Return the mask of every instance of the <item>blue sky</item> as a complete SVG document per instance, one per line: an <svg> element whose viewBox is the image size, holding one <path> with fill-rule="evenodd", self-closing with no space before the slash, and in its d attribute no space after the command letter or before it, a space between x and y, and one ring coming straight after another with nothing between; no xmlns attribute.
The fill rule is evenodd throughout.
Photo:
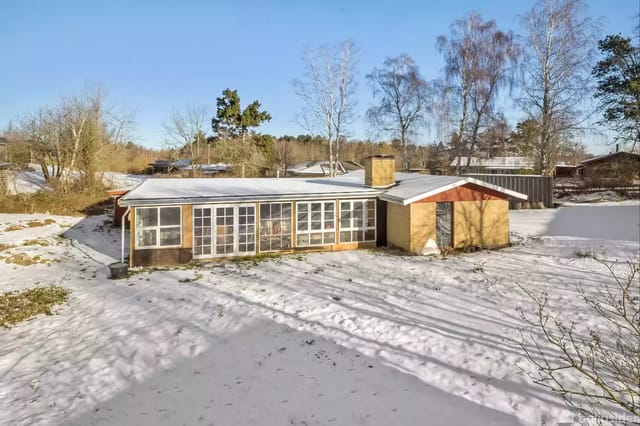
<svg viewBox="0 0 640 426"><path fill-rule="evenodd" d="M388 56L407 53L414 57L425 77L429 79L439 76L442 60L435 48L436 36L448 33L449 24L471 10L478 10L485 19L495 19L500 29L519 31L517 16L526 12L533 2L510 0L474 1L296 1L150 1L0 0L0 55L0 127L41 106L55 103L60 97L100 83L106 88L109 101L121 111L136 114L135 140L145 146L161 148L165 140L163 126L173 109L193 105L206 105L213 116L216 98L226 87L239 90L243 105L258 99L274 118L259 130L276 135L306 133L294 120L300 105L289 82L302 76L303 48L352 38L360 49L358 103L359 120L350 128L352 137L365 138L369 135L364 113L373 100L363 77ZM639 0L593 0L589 2L591 16L603 18L602 34L617 33L630 34L636 24ZM592 152L607 151L599 139L586 138ZM520 118L507 101L508 117ZM434 137L425 133L420 141L431 141Z"/></svg>

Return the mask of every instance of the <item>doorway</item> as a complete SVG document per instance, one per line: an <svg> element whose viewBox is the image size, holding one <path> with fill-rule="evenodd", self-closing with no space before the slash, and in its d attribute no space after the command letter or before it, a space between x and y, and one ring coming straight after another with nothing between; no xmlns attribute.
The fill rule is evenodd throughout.
<svg viewBox="0 0 640 426"><path fill-rule="evenodd" d="M256 253L255 238L255 205L251 204L235 205L193 206L193 258L203 258L229 256L251 255Z"/></svg>
<svg viewBox="0 0 640 426"><path fill-rule="evenodd" d="M438 247L442 249L445 248L451 248L453 245L452 237L453 233L452 231L453 227L453 202L436 202L436 242Z"/></svg>

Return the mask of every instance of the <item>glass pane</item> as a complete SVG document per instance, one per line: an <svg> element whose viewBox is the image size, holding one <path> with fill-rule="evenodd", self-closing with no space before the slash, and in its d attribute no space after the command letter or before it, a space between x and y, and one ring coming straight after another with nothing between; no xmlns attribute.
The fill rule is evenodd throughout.
<svg viewBox="0 0 640 426"><path fill-rule="evenodd" d="M330 212L328 211L333 212L334 210L334 203L332 202L326 202L324 205L325 211Z"/></svg>
<svg viewBox="0 0 640 426"><path fill-rule="evenodd" d="M239 219L239 224L243 225L244 224L246 223L246 218L245 216L241 216L237 219Z"/></svg>
<svg viewBox="0 0 640 426"><path fill-rule="evenodd" d="M219 225L224 225L224 217L217 217L216 220L216 224Z"/></svg>
<svg viewBox="0 0 640 426"><path fill-rule="evenodd" d="M263 251L269 251L270 249L269 241L270 241L269 237L261 237L260 240L260 250Z"/></svg>
<svg viewBox="0 0 640 426"><path fill-rule="evenodd" d="M343 211L349 211L350 209L350 203L348 202L341 202L340 206L340 210Z"/></svg>
<svg viewBox="0 0 640 426"><path fill-rule="evenodd" d="M225 215L228 216L233 216L233 207L227 207L225 210Z"/></svg>
<svg viewBox="0 0 640 426"><path fill-rule="evenodd" d="M287 249L291 248L291 238L287 236L282 238L282 242L281 245L282 249Z"/></svg>
<svg viewBox="0 0 640 426"><path fill-rule="evenodd" d="M220 207L216 208L216 216L224 216L225 209Z"/></svg>
<svg viewBox="0 0 640 426"><path fill-rule="evenodd" d="M180 245L181 239L180 227L172 227L168 228L160 228L160 246Z"/></svg>
<svg viewBox="0 0 640 426"><path fill-rule="evenodd" d="M301 231L307 231L308 229L308 224L305 220L305 222L298 222L298 230Z"/></svg>
<svg viewBox="0 0 640 426"><path fill-rule="evenodd" d="M334 212L332 211L325 211L324 215L324 219L327 220L333 220L334 218Z"/></svg>
<svg viewBox="0 0 640 426"><path fill-rule="evenodd" d="M298 235L297 238L297 245L300 246L307 246L309 243L309 236L306 234L302 234L304 235Z"/></svg>
<svg viewBox="0 0 640 426"><path fill-rule="evenodd" d="M308 219L308 213L298 212L298 222L306 222Z"/></svg>
<svg viewBox="0 0 640 426"><path fill-rule="evenodd" d="M198 208L194 209L194 218L197 218L202 217L203 213L203 210L201 209L196 209Z"/></svg>
<svg viewBox="0 0 640 426"><path fill-rule="evenodd" d="M268 204L261 204L260 207L260 215L261 219L268 219L270 216L270 205Z"/></svg>
<svg viewBox="0 0 640 426"><path fill-rule="evenodd" d="M198 246L195 246L193 250L194 257L202 254L202 248Z"/></svg>
<svg viewBox="0 0 640 426"><path fill-rule="evenodd" d="M340 221L340 227L343 229L347 229L351 227L350 225L350 221L349 219L345 219Z"/></svg>
<svg viewBox="0 0 640 426"><path fill-rule="evenodd" d="M371 217L370 216L367 220L367 227L375 227L375 219Z"/></svg>
<svg viewBox="0 0 640 426"><path fill-rule="evenodd" d="M291 204L292 203L285 203L283 204L282 205L282 218L291 218L292 209Z"/></svg>
<svg viewBox="0 0 640 426"><path fill-rule="evenodd" d="M310 235L310 244L313 245L321 245L322 243L322 233L314 233Z"/></svg>
<svg viewBox="0 0 640 426"><path fill-rule="evenodd" d="M207 218L203 218L202 221L204 226L210 226L211 224L211 218L209 217L205 217Z"/></svg>
<svg viewBox="0 0 640 426"><path fill-rule="evenodd" d="M370 241L376 240L375 239L375 230L367 230L365 233L365 240Z"/></svg>
<svg viewBox="0 0 640 426"><path fill-rule="evenodd" d="M364 235L363 231L359 230L361 231L354 231L352 237L354 242L359 241L357 242L364 241Z"/></svg>
<svg viewBox="0 0 640 426"><path fill-rule="evenodd" d="M367 203L367 209L371 209L371 210L375 209L375 201L371 200L369 200L365 203Z"/></svg>
<svg viewBox="0 0 640 426"><path fill-rule="evenodd" d="M194 226L200 227L201 225L202 227L202 219L200 218L195 218L194 221Z"/></svg>
<svg viewBox="0 0 640 426"><path fill-rule="evenodd" d="M247 210L247 215L254 216L255 214L255 207L247 207L246 210L247 208L246 212Z"/></svg>
<svg viewBox="0 0 640 426"><path fill-rule="evenodd" d="M324 233L324 243L327 244L333 244L335 241L335 233L333 232L329 232L331 233Z"/></svg>
<svg viewBox="0 0 640 426"><path fill-rule="evenodd" d="M314 212L321 212L322 206L322 204L320 203L311 203L311 211Z"/></svg>
<svg viewBox="0 0 640 426"><path fill-rule="evenodd" d="M136 225L140 227L148 227L157 225L157 208L136 208Z"/></svg>
<svg viewBox="0 0 640 426"><path fill-rule="evenodd" d="M327 230L331 230L335 229L334 226L334 222L333 220L331 221L325 221L324 225L324 229Z"/></svg>
<svg viewBox="0 0 640 426"><path fill-rule="evenodd" d="M250 244L247 244L247 251L252 252L256 251L255 250L255 245L252 241Z"/></svg>
<svg viewBox="0 0 640 426"><path fill-rule="evenodd" d="M281 205L279 204L272 204L271 207L271 217L274 218L279 218L281 214Z"/></svg>
<svg viewBox="0 0 640 426"><path fill-rule="evenodd" d="M320 212L313 212L311 215L311 220L314 221L320 221L322 218L322 213Z"/></svg>
<svg viewBox="0 0 640 426"><path fill-rule="evenodd" d="M175 225L180 225L180 217L181 207L165 207L160 209L160 226Z"/></svg>
<svg viewBox="0 0 640 426"><path fill-rule="evenodd" d="M311 223L311 229L314 230L321 230L322 228L322 223L320 221L316 221Z"/></svg>
<svg viewBox="0 0 640 426"><path fill-rule="evenodd" d="M239 207L238 212L239 210L239 215L246 215L246 207Z"/></svg>
<svg viewBox="0 0 640 426"><path fill-rule="evenodd" d="M272 222L268 220L261 220L260 225L260 234L263 235L269 235L271 234Z"/></svg>
<svg viewBox="0 0 640 426"><path fill-rule="evenodd" d="M340 232L340 242L342 243L347 242L351 242L351 232L349 231L345 231L347 232Z"/></svg>
<svg viewBox="0 0 640 426"><path fill-rule="evenodd" d="M137 234L138 236L138 246L142 247L145 246L154 246L157 244L156 235L156 230L139 230Z"/></svg>
<svg viewBox="0 0 640 426"><path fill-rule="evenodd" d="M308 206L305 202L305 204L298 204L297 207L297 211L300 213L306 213L307 211Z"/></svg>
<svg viewBox="0 0 640 426"><path fill-rule="evenodd" d="M278 237L272 237L271 240L271 250L280 250L281 248L281 239Z"/></svg>

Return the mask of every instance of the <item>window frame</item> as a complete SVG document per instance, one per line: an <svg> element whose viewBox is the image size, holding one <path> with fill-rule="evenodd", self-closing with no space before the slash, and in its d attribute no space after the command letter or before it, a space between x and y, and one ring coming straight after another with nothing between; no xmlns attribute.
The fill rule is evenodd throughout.
<svg viewBox="0 0 640 426"><path fill-rule="evenodd" d="M292 201L276 201L272 202L259 203L258 210L256 217L258 225L257 244L257 251L260 253L266 253L292 250L295 246L295 242L293 239L293 232L295 213L294 209L295 203ZM271 206L279 203L282 212L283 205L290 205L289 230L288 234L283 233L275 234L263 235L263 229L262 206L269 205L271 210ZM272 246L272 238L279 235L281 242L284 237L289 237L289 247L283 248L284 247L273 249ZM269 245L268 249L262 247L262 237L269 237ZM282 218L282 214L281 212L280 218ZM273 230L273 223L272 228Z"/></svg>
<svg viewBox="0 0 640 426"><path fill-rule="evenodd" d="M139 249L143 250L150 249L154 249L177 248L182 247L184 235L183 228L183 210L181 205L165 205L161 206L143 206L135 207L135 249ZM165 229L167 228L179 228L180 240L179 244L167 245L160 245L160 233L161 229ZM156 209L157 224L152 226L139 226L138 223L139 211L145 209ZM179 209L179 225L160 225L161 211L163 209ZM156 245L141 245L139 237L139 231L152 230L156 232Z"/></svg>
<svg viewBox="0 0 640 426"><path fill-rule="evenodd" d="M341 244L358 243L377 242L377 204L376 199L348 199L346 200L338 200L339 209L337 218L338 222L338 240ZM354 204L359 202L363 204L362 222L363 226L361 227L354 226L355 217L354 216ZM350 215L349 219L350 223L350 227L342 227L342 203L349 203L350 207L349 211ZM369 217L367 203L369 202L373 202L373 226L367 225ZM351 232L351 237L349 241L342 241L342 232ZM363 233L363 240L354 240L353 236L355 232L361 232ZM366 239L366 232L373 230L373 239Z"/></svg>
<svg viewBox="0 0 640 426"><path fill-rule="evenodd" d="M316 247L334 245L336 244L336 233L337 229L336 216L336 200L311 200L309 201L302 201L296 202L295 218L296 222L295 247ZM320 230L311 230L311 220L311 204L321 203L321 208L320 212L321 218L321 226ZM325 221L327 221L325 214L327 212L324 205L329 204L333 205L332 216L333 227L327 231ZM303 222L299 221L298 216L300 212L299 208L302 204L307 206L307 220ZM322 243L318 244L311 244L311 234L316 234L318 233L322 234ZM300 235L304 235L308 236L308 244L298 244L298 238ZM325 242L325 234L333 234L333 241L329 242ZM307 223L307 230L300 230L300 223Z"/></svg>

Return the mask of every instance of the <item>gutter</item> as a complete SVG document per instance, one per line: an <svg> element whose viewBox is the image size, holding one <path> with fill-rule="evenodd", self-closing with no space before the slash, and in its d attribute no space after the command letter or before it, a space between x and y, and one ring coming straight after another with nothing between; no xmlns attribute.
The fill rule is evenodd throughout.
<svg viewBox="0 0 640 426"><path fill-rule="evenodd" d="M371 198L377 197L385 191L379 190L373 190L364 192L332 193L319 194L315 193L307 194L286 194L280 195L250 196L231 196L209 197L190 197L168 198L142 198L138 199L132 198L126 199L120 198L120 204L124 206L165 205L199 204L220 203L279 201L318 200L339 198L344 199Z"/></svg>

